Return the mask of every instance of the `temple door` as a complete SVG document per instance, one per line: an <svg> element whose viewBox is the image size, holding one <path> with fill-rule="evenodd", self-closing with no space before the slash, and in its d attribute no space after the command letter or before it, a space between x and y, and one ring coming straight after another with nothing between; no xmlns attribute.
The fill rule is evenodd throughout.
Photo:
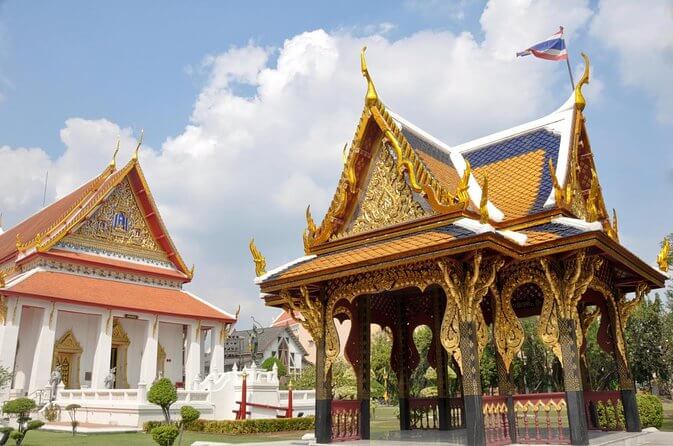
<svg viewBox="0 0 673 446"><path fill-rule="evenodd" d="M123 389L128 388L127 371L127 352L130 341L120 322L116 318L113 323L112 340L111 342L113 355L110 356L115 358L113 367L116 367L114 388L118 388Z"/></svg>
<svg viewBox="0 0 673 446"><path fill-rule="evenodd" d="M62 382L66 388L79 388L80 384L79 377L79 368L80 359L83 349L75 337L71 330L67 330L56 342L54 346L54 354L52 364L52 370L59 366L61 367Z"/></svg>

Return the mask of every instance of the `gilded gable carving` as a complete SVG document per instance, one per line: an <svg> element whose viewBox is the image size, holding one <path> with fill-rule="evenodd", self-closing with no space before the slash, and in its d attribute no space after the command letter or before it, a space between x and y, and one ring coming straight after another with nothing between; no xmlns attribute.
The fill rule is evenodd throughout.
<svg viewBox="0 0 673 446"><path fill-rule="evenodd" d="M414 200L413 194L402 173L397 170L394 159L387 147L381 146L373 162L373 168L366 187L364 195L350 227L338 237L343 237L373 230L405 222L425 216L426 212L419 203Z"/></svg>
<svg viewBox="0 0 673 446"><path fill-rule="evenodd" d="M126 178L115 188L96 211L72 234L65 238L64 242L79 245L97 248L106 251L117 252L151 258L165 260L166 255L156 242L137 204L129 183Z"/></svg>

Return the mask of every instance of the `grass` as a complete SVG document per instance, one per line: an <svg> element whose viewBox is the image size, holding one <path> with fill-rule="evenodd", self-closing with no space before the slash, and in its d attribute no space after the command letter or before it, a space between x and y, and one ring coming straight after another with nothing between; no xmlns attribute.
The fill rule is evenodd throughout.
<svg viewBox="0 0 673 446"><path fill-rule="evenodd" d="M399 430L399 421L395 413L397 406L380 406L376 408L375 417L372 415L370 422L370 429L371 433L384 432Z"/></svg>
<svg viewBox="0 0 673 446"><path fill-rule="evenodd" d="M660 430L665 431L673 431L673 400L667 399L662 398L663 407L664 413L664 419L663 424Z"/></svg>
<svg viewBox="0 0 673 446"><path fill-rule="evenodd" d="M27 446L41 446L45 445L54 446L76 445L109 446L123 445L128 446L145 446L156 445L149 434L141 433L87 434L79 434L74 437L69 433L38 431L30 431L22 445ZM231 443L242 443L261 442L299 439L305 432L300 430L293 432L280 432L249 435L223 435L188 432L184 432L183 446L191 445L194 441L209 441ZM12 440L7 444L13 444Z"/></svg>

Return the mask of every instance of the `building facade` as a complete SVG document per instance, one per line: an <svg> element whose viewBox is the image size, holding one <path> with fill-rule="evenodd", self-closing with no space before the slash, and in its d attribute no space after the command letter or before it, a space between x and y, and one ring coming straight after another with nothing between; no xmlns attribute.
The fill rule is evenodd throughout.
<svg viewBox="0 0 673 446"><path fill-rule="evenodd" d="M188 387L203 378L199 376L203 370L224 370L224 342L236 316L220 309L182 288L193 279L194 270L187 267L165 227L135 154L133 159L119 170L114 161L97 177L0 235L0 364L14 372L9 396L35 396L49 386L51 372L59 368L65 389L104 389L112 368L115 372L112 387L119 389L135 389L141 384L150 385L158 376L168 377L180 387ZM209 363L205 368L206 352Z"/></svg>
<svg viewBox="0 0 673 446"><path fill-rule="evenodd" d="M253 341L253 330L234 330L225 343L225 371L233 368L235 363L239 369L253 362L253 342L257 342L257 353L254 361L261 365L267 358L277 358L286 368L288 374L293 375L300 374L307 363L307 351L297 336L297 329L287 325L276 327L256 328L256 341Z"/></svg>

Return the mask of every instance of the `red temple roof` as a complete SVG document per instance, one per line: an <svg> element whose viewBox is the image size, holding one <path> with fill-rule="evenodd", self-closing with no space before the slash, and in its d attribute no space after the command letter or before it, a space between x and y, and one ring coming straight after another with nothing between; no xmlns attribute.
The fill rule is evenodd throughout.
<svg viewBox="0 0 673 446"><path fill-rule="evenodd" d="M228 323L236 321L235 316L218 309L187 292L177 289L137 284L51 271L39 271L16 279L3 290L3 294L37 298L79 304L90 305L127 310L163 314L201 319L212 319Z"/></svg>

